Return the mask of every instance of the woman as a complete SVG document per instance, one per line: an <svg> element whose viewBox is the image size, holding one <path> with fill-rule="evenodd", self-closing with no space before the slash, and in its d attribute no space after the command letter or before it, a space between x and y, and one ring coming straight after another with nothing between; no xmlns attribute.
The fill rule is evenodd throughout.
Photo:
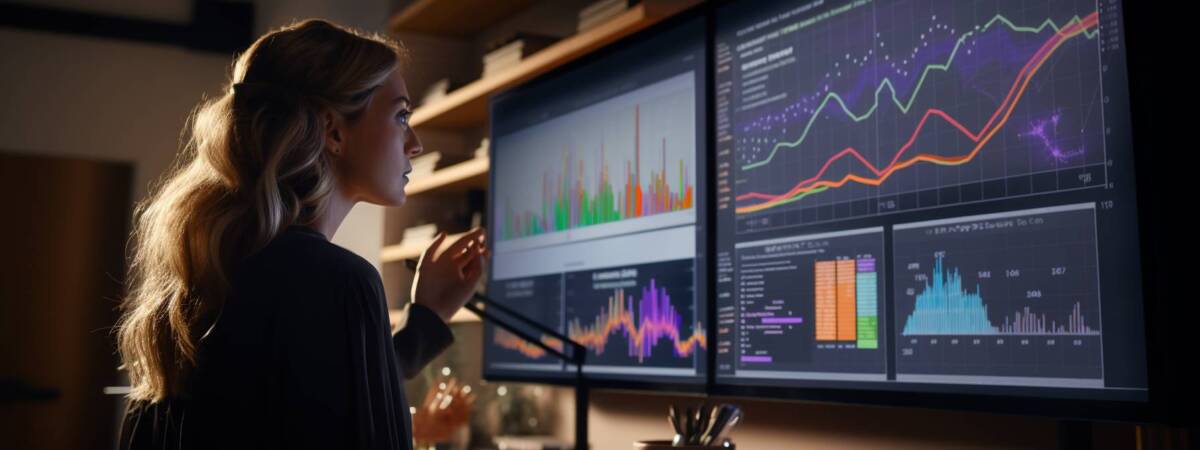
<svg viewBox="0 0 1200 450"><path fill-rule="evenodd" d="M453 341L446 321L466 302L480 276L487 251L480 228L443 249L441 233L421 258L404 328L392 333L378 272L362 258L328 241L349 211L359 200L380 205L402 205L411 160L422 148L408 121L412 105L399 68L405 57L401 45L383 36L362 34L319 20L307 20L263 35L235 60L229 92L204 102L195 112L181 158L137 210L129 289L116 330L119 351L132 386L121 432L121 448L411 448L411 423L401 377L411 377Z"/></svg>

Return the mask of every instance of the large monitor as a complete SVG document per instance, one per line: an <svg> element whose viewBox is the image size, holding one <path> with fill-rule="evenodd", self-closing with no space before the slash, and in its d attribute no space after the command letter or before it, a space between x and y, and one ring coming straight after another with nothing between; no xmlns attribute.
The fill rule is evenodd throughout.
<svg viewBox="0 0 1200 450"><path fill-rule="evenodd" d="M665 386L702 391L706 377L707 322L704 251L706 124L706 25L702 17L676 20L612 45L583 60L492 98L491 106L490 242L494 251L487 291L490 298L547 324L588 348L585 374L593 385ZM574 368L513 334L489 324L484 329L484 374L486 378L555 382L574 376ZM543 336L544 342L561 348L562 343Z"/></svg>
<svg viewBox="0 0 1200 450"><path fill-rule="evenodd" d="M1060 406L1147 401L1147 352L1129 98L1121 1L1055 0L1041 2L929 0L734 1L717 9L714 53L716 270L715 391L722 393L931 405L970 398L980 407L1029 412L1040 398Z"/></svg>

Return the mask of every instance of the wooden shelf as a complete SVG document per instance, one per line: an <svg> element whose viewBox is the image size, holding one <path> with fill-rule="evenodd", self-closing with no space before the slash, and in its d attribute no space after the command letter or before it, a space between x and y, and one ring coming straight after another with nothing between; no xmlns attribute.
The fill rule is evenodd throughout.
<svg viewBox="0 0 1200 450"><path fill-rule="evenodd" d="M407 259L414 258L419 258L424 251L432 243L432 239L425 239L407 243L403 242L399 244L386 246L381 250L380 260L384 263L401 262ZM446 237L442 246L444 248L451 243L455 242L467 233L463 233L451 234Z"/></svg>
<svg viewBox="0 0 1200 450"><path fill-rule="evenodd" d="M524 10L533 4L537 0L417 0L392 16L389 21L389 29L395 32L415 32L459 38L472 36L491 26Z"/></svg>
<svg viewBox="0 0 1200 450"><path fill-rule="evenodd" d="M428 246L431 241L420 241L422 242L404 243L382 247L384 248L381 251L381 262L386 263L397 262L401 262L407 259L414 258L419 258L421 254Z"/></svg>
<svg viewBox="0 0 1200 450"><path fill-rule="evenodd" d="M472 159L437 170L426 176L413 179L405 188L406 195L414 195L432 190L447 191L460 191L475 188L487 188L489 161L487 157L477 157Z"/></svg>
<svg viewBox="0 0 1200 450"><path fill-rule="evenodd" d="M478 316L465 309L460 309L451 319L449 323L453 324L458 323L480 322ZM399 309L393 309L389 308L388 311L390 323L394 323L398 321L403 314L403 310Z"/></svg>
<svg viewBox="0 0 1200 450"><path fill-rule="evenodd" d="M410 120L414 127L459 129L484 126L487 118L487 99L492 94L523 82L580 57L601 47L653 24L699 2L699 0L645 0L606 22L591 29L565 38L527 58L515 66L494 75L474 81L447 94L441 101L417 107Z"/></svg>
<svg viewBox="0 0 1200 450"><path fill-rule="evenodd" d="M480 318L468 310L465 309L461 309L451 318L450 323L459 323L480 322Z"/></svg>

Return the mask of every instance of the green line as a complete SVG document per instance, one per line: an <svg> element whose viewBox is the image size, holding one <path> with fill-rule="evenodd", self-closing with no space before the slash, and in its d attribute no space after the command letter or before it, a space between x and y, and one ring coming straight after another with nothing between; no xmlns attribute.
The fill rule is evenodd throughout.
<svg viewBox="0 0 1200 450"><path fill-rule="evenodd" d="M920 78L915 86L907 103L902 105L897 96L896 89L890 80L886 77L874 93L874 105L866 112L860 116L855 115L836 92L829 93L813 114L800 137L794 142L781 142L776 144L766 159L756 162L747 164L740 167L743 171L762 166L770 162L781 147L793 148L801 144L806 138L811 128L825 107L831 99L836 100L846 114L855 122L860 122L870 117L877 109L879 105L879 95L885 86L889 88L893 102L898 106L903 113L907 114L922 86L929 72L935 68L944 71L948 70L960 47L964 44L966 39L978 31L986 31L997 21L1002 22L1013 31L1022 32L1039 33L1049 26L1057 33L1061 30L1050 18L1037 27L1019 27L998 13L994 18L990 20L981 28L967 32L960 37L951 53L944 64L931 64L924 69ZM1074 23L1083 21L1077 14L1067 22L1068 26ZM1084 29L1085 36L1090 40L1098 34L1098 30L1089 33Z"/></svg>
<svg viewBox="0 0 1200 450"><path fill-rule="evenodd" d="M772 205L770 208L798 201L810 195L816 194L824 191L829 189L829 186L824 186L808 191L804 192L796 196L779 202Z"/></svg>

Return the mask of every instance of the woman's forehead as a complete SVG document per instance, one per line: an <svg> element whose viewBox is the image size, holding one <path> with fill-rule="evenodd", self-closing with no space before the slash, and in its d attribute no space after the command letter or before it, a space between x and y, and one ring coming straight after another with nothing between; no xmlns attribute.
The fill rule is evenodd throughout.
<svg viewBox="0 0 1200 450"><path fill-rule="evenodd" d="M408 90L404 79L399 70L393 70L381 87L382 93L386 94L386 98L391 99L400 96L408 97Z"/></svg>
<svg viewBox="0 0 1200 450"><path fill-rule="evenodd" d="M401 103L406 103L410 109L412 106L412 101L408 93L406 84L403 79L398 73L400 71L393 71L391 75L378 87L372 95L370 101L371 108L377 108L381 110L389 110Z"/></svg>

